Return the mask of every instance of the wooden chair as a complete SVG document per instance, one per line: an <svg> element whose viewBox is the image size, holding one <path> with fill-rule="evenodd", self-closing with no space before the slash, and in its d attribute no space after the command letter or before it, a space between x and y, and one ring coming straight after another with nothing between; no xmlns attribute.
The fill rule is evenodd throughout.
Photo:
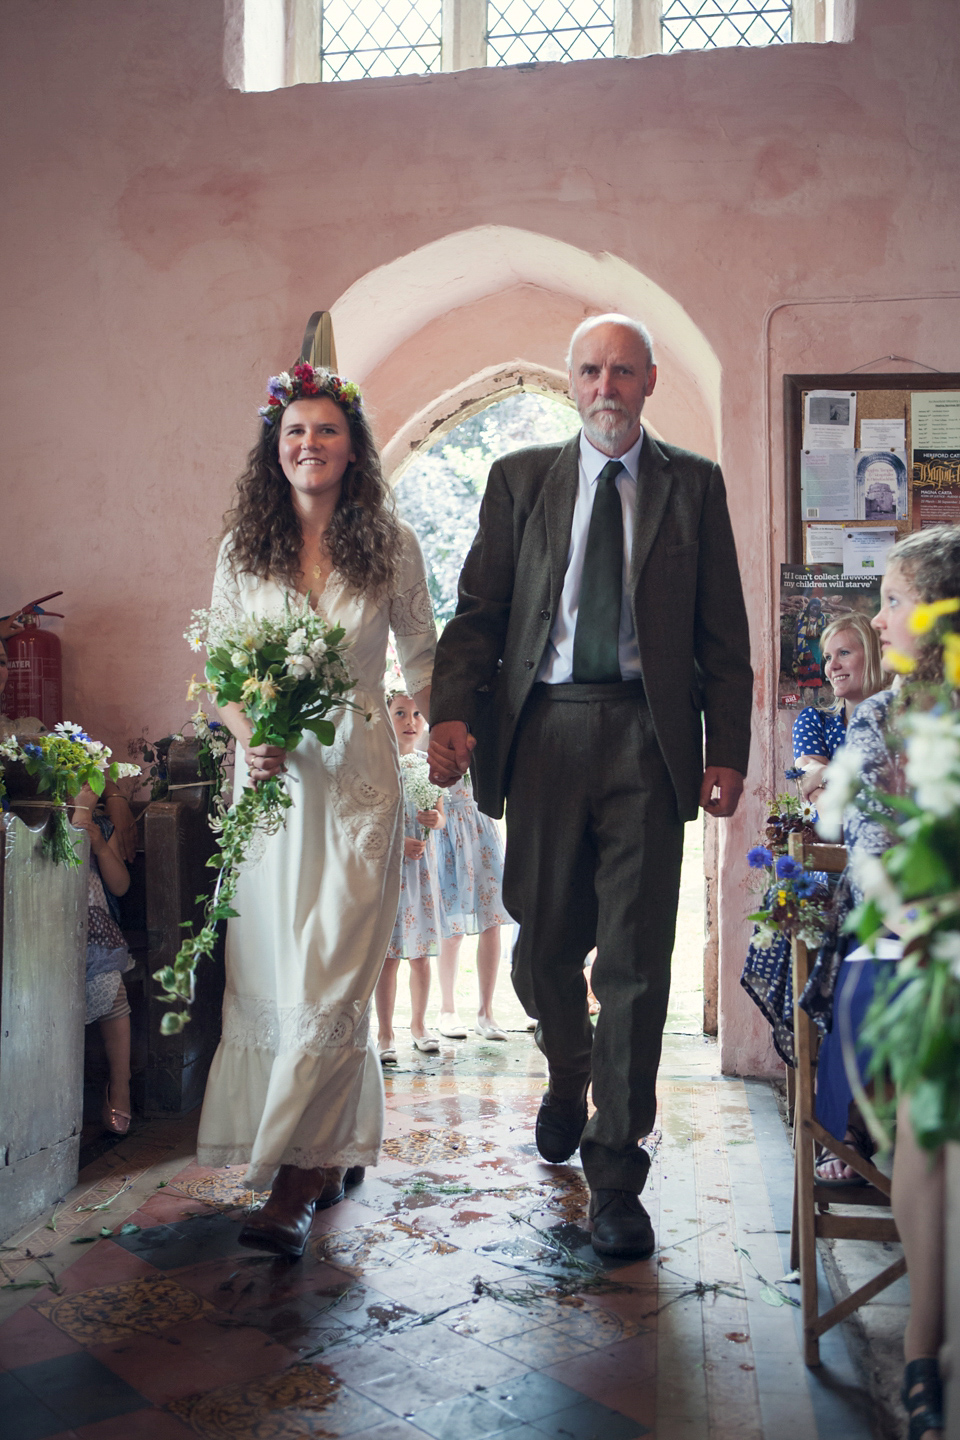
<svg viewBox="0 0 960 1440"><path fill-rule="evenodd" d="M890 1180L881 1171L817 1122L814 1112L814 1083L819 1034L815 1026L798 1002L807 982L812 964L811 951L798 939L792 945L795 1053L794 1118L795 1185L790 1264L800 1272L805 1364L819 1366L819 1337L906 1273L905 1259L898 1259L857 1290L821 1314L818 1305L816 1239L829 1238L882 1242L899 1240L894 1218L888 1214L831 1215L829 1204L889 1210ZM867 1187L839 1190L816 1182L815 1155L817 1144L828 1149L867 1180ZM839 874L847 861L843 845L803 845L799 835L790 837L789 854L799 862L809 861L815 870Z"/></svg>

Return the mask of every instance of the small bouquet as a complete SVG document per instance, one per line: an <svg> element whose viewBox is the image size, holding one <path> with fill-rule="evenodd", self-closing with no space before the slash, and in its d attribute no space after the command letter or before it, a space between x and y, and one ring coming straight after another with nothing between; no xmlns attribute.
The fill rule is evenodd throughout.
<svg viewBox="0 0 960 1440"><path fill-rule="evenodd" d="M826 909L830 894L819 876L786 854L775 855L768 846L755 846L746 855L751 868L764 872L765 905L747 918L758 926L757 941L762 947L772 944L777 934L798 938L811 948L818 947L823 939L827 923Z"/></svg>
<svg viewBox="0 0 960 1440"><path fill-rule="evenodd" d="M207 646L206 680L190 682L188 700L210 692L218 704L237 703L253 723L251 746L266 744L293 751L308 730L325 746L333 743L336 731L328 713L339 706L357 707L346 697L355 684L344 661L344 629L330 626L309 606L309 596L294 606L288 599L283 616L248 618L224 624L208 611L195 611L185 637L196 652ZM217 837L218 851L206 863L220 872L212 895L204 899L204 920L199 932L184 940L173 964L154 973L171 1007L160 1022L163 1035L179 1033L188 1021L196 968L201 957L213 955L218 921L238 915L232 906L241 867L255 838L274 834L285 824L285 812L293 803L284 777L280 775L246 788L229 808L215 807L208 822ZM211 779L221 778L227 742L200 711L193 718L198 735L210 751Z"/></svg>
<svg viewBox="0 0 960 1440"><path fill-rule="evenodd" d="M867 945L888 930L900 938L905 956L878 985L858 1039L872 1051L868 1074L878 1082L872 1103L862 1092L856 1097L878 1143L886 1147L898 1097L911 1096L911 1117L918 1142L932 1151L948 1141L960 1141L960 708L960 633L948 631L938 637L942 646L944 682L940 685L915 683L910 686L910 705L892 718L893 746L899 749L908 795L879 794L845 772L829 776L838 793L835 810L852 801L888 823L896 840L881 856L858 857L854 870L866 900L851 916L847 926ZM917 606L910 618L911 629L920 636L934 631L940 617L960 611L960 598ZM898 669L909 674L914 662L899 656Z"/></svg>
<svg viewBox="0 0 960 1440"><path fill-rule="evenodd" d="M429 778L429 765L426 755L418 750L400 756L401 777L405 796L413 802L419 812L434 809L442 793L442 788L432 783ZM422 833L421 838L425 840L430 832L421 826Z"/></svg>
<svg viewBox="0 0 960 1440"><path fill-rule="evenodd" d="M51 834L42 840L42 853L56 863L71 868L79 867L81 863L75 844L71 839L66 813L67 802L87 784L95 794L102 794L107 780L115 781L140 774L140 766L111 761L111 749L101 742L93 740L77 724L62 721L48 735L40 735L21 742L14 736L0 743L0 756L13 761L22 761L28 774L37 776L39 793L49 793L54 806Z"/></svg>

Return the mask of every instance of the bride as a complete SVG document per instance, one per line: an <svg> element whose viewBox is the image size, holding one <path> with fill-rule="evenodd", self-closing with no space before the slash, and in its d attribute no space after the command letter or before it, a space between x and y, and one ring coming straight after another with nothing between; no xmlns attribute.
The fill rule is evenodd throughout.
<svg viewBox="0 0 960 1440"><path fill-rule="evenodd" d="M373 722L348 707L333 713L336 741L326 748L307 732L294 752L250 744L252 726L237 704L225 704L220 713L237 740L236 792L286 769L294 802L284 829L264 842L264 851L242 874L235 902L240 917L228 923L222 1037L210 1071L198 1138L198 1163L216 1168L245 1161L252 1188L272 1188L266 1205L246 1222L240 1242L290 1256L303 1254L315 1209L335 1204L378 1156L383 1126L383 1082L377 1051L368 1033L370 1004L397 914L403 837L397 745L382 690L389 628L393 630L407 689L427 714L436 632L420 549L413 531L397 518L356 385L303 363L269 381L261 435L239 480L235 508L228 514L214 581L212 611L232 619L282 613L288 593L306 597L332 625L343 625L350 645L346 661L357 684L352 696Z"/></svg>

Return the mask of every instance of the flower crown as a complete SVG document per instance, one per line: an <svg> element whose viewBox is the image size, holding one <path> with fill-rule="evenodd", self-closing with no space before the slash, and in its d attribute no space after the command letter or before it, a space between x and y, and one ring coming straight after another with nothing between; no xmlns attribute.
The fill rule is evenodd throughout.
<svg viewBox="0 0 960 1440"><path fill-rule="evenodd" d="M333 399L347 411L359 415L361 411L361 392L355 383L344 379L328 370L314 367L307 363L301 363L293 367L292 374L285 371L268 379L267 389L269 398L266 405L259 407L259 413L265 425L273 425L291 402L301 399L328 396Z"/></svg>

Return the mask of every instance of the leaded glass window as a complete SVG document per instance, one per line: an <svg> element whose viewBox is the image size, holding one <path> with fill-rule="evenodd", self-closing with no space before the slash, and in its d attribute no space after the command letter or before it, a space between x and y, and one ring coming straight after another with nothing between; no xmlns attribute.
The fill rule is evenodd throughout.
<svg viewBox="0 0 960 1440"><path fill-rule="evenodd" d="M423 73L441 70L441 0L360 0L324 0L322 18L321 61L321 80L328 81Z"/></svg>
<svg viewBox="0 0 960 1440"><path fill-rule="evenodd" d="M564 61L612 56L613 52L613 0L487 0L487 65L510 65L541 61Z"/></svg>
<svg viewBox="0 0 960 1440"><path fill-rule="evenodd" d="M792 40L790 0L663 0L661 19L663 52L726 46L761 46L774 43L788 43Z"/></svg>

